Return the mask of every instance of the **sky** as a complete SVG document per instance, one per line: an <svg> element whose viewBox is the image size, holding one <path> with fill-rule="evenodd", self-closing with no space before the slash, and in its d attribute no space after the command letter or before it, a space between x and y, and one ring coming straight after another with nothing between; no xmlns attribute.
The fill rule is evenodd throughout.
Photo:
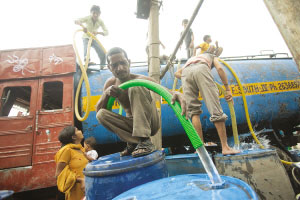
<svg viewBox="0 0 300 200"><path fill-rule="evenodd" d="M101 8L101 14L100 18L104 21L109 31L109 35L105 37L99 35L98 38L107 49L117 46L121 47L127 51L128 55L132 61L146 61L146 56L145 47L147 43L146 35L148 28L148 20L138 19L135 16L137 0L19 0L2 0L0 3L0 22L1 26L0 39L0 50L62 45L73 43L73 34L79 27L74 24L74 20L89 15L91 5L99 5ZM290 53L272 18L262 0L205 0L192 26L195 37L195 45L200 44L203 40L203 36L207 34L211 35L213 41L218 40L220 46L224 47L223 56L257 55L262 50L273 50L277 53ZM163 0L163 4L160 10L160 40L166 46L165 50L161 49L161 54L170 55L175 47L180 37L180 33L183 29L182 24L182 19L191 17L198 0ZM82 54L82 45L81 34L77 34L76 41ZM177 54L177 58L184 57L186 54L183 47ZM92 51L92 60L98 63L98 59L94 51Z"/></svg>

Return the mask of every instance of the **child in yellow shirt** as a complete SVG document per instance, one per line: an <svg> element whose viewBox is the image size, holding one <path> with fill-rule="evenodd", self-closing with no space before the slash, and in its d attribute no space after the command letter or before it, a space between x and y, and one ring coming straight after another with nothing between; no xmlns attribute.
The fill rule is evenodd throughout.
<svg viewBox="0 0 300 200"><path fill-rule="evenodd" d="M205 35L203 39L204 41L204 42L194 48L193 56L196 56L196 52L199 47L201 50L200 54L201 54L207 51L210 46L210 44L212 41L211 36L209 35ZM215 42L217 50L219 48L218 45L218 41Z"/></svg>

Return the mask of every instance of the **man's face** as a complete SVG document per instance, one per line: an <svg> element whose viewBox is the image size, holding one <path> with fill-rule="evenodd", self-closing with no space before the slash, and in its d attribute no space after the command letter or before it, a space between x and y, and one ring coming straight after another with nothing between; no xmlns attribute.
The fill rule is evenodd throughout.
<svg viewBox="0 0 300 200"><path fill-rule="evenodd" d="M127 79L129 77L130 73L129 66L130 68L130 61L125 57L123 53L119 53L108 57L109 62L108 66L110 70L116 78L120 79L121 80Z"/></svg>
<svg viewBox="0 0 300 200"><path fill-rule="evenodd" d="M99 18L100 14L99 12L92 11L91 14L92 17L95 22L98 18Z"/></svg>

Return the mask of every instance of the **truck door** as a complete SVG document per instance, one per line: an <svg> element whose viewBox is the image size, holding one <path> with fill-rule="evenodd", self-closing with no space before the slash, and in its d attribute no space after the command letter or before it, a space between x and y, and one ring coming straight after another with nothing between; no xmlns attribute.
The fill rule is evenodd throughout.
<svg viewBox="0 0 300 200"><path fill-rule="evenodd" d="M55 153L58 151L61 145L58 139L59 132L65 127L68 126L73 125L73 111L72 107L73 85L73 74L66 75L61 75L53 77L44 78L40 79L39 83L38 94L38 99L36 117L37 117L35 130L36 132L36 136L35 140L33 164L41 164L47 162L53 162Z"/></svg>
<svg viewBox="0 0 300 200"><path fill-rule="evenodd" d="M31 165L32 159L33 136L35 120L38 80L24 80L22 81L9 81L0 84L0 94L1 98L0 103L0 169L10 168Z"/></svg>

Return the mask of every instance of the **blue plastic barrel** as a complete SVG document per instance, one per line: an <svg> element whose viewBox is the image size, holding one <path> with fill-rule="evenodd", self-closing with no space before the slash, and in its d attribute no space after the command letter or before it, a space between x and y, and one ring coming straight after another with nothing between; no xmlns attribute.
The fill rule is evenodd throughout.
<svg viewBox="0 0 300 200"><path fill-rule="evenodd" d="M182 154L166 156L166 158L165 158L168 171L168 176L174 176L184 174L191 174L206 173L206 172L202 163L198 156L198 154L194 153L190 154Z"/></svg>
<svg viewBox="0 0 300 200"><path fill-rule="evenodd" d="M128 191L114 198L114 200L154 200L172 200L176 199L181 200L208 199L225 200L246 200L250 199L254 200L258 200L257 195L249 185L239 179L226 176L220 176L225 182L225 187L222 189L212 189L210 186L210 182L208 176L205 174L188 174L186 175L180 175L162 179L158 180L139 186Z"/></svg>
<svg viewBox="0 0 300 200"><path fill-rule="evenodd" d="M89 163L86 167L84 171L85 179L85 193L88 200L102 200L111 199L120 194L130 189L145 183L162 178L167 177L167 170L165 162L164 155L161 151L156 151L151 154L146 156L136 158L132 158L131 156L120 157L119 153L108 155L100 158L96 161Z"/></svg>

